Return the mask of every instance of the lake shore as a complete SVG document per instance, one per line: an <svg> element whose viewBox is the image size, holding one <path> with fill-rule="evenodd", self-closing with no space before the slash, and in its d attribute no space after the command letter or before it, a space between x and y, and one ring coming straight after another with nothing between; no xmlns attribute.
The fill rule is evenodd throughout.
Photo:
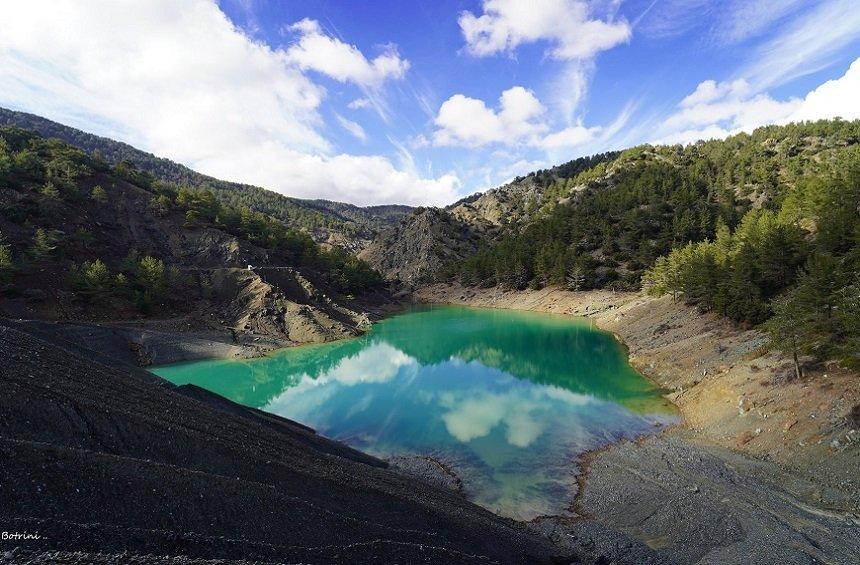
<svg viewBox="0 0 860 565"><path fill-rule="evenodd" d="M582 488L572 506L579 518L541 517L529 526L552 539L558 547L577 553L610 555L622 562L742 562L761 561L808 562L812 558L827 562L851 562L860 551L860 526L857 484L858 444L840 440L849 434L848 415L858 396L853 374L831 368L814 369L804 381L782 382L787 361L777 353L764 351L764 336L754 331L745 331L668 298L656 299L635 294L600 291L575 293L553 289L519 292L440 285L417 290L415 301L528 310L589 317L603 329L614 333L628 348L632 365L666 391L683 416L683 424L636 442L623 442L586 455L580 463ZM110 362L125 348L129 364L135 364L135 352L129 353L127 343L112 336L116 327L99 326L98 340L85 331L50 333L61 323L25 329L66 348L80 342L81 352L90 355L94 344ZM237 353L203 343L196 350L203 357L232 357ZM427 482L427 469L406 473ZM441 480L455 485L457 478L441 472Z"/></svg>
<svg viewBox="0 0 860 565"><path fill-rule="evenodd" d="M586 456L587 477L574 505L580 513L631 535L681 562L717 557L732 562L751 550L773 552L791 564L804 556L839 562L860 552L860 543L848 541L860 532L860 444L851 411L860 401L857 375L835 366L813 367L804 380L790 380L790 362L778 352L768 350L766 336L757 331L740 329L714 315L701 313L671 299L605 291L572 292L551 288L513 292L496 288L479 289L450 285L436 285L417 289L413 298L419 302L517 309L590 317L603 329L613 332L629 348L631 364L663 389L682 414L682 423L660 436L624 443Z"/></svg>
<svg viewBox="0 0 860 565"><path fill-rule="evenodd" d="M290 334L291 339L277 331L267 331L266 325L256 331L237 332L222 323L213 323L200 314L162 319L145 319L108 322L77 320L2 318L9 324L18 326L25 331L39 335L53 342L58 342L85 350L96 350L112 360L135 366L145 367L208 359L244 359L261 357L281 348L347 339L360 335L367 326L356 327L353 332L345 333L334 326L327 327L316 324L309 318L295 324L298 328L304 324L315 331L295 331ZM410 303L400 299L392 299L386 295L355 300L354 305L370 323L403 310Z"/></svg>

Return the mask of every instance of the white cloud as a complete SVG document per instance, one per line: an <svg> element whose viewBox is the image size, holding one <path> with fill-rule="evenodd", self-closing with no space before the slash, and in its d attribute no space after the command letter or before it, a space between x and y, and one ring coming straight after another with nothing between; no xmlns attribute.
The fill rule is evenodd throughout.
<svg viewBox="0 0 860 565"><path fill-rule="evenodd" d="M539 140L539 145L546 149L553 149L574 147L582 145L592 140L600 130L599 126L588 128L581 125L572 126L551 134Z"/></svg>
<svg viewBox="0 0 860 565"><path fill-rule="evenodd" d="M688 108L710 103L718 99L727 97L738 98L749 94L749 84L742 79L731 82L726 82L718 83L713 80L705 80L698 85L694 92L684 98L679 105L683 108Z"/></svg>
<svg viewBox="0 0 860 565"><path fill-rule="evenodd" d="M367 137L366 133L360 124L345 118L336 112L335 117L339 124L348 132L355 137L362 141L366 141Z"/></svg>
<svg viewBox="0 0 860 565"><path fill-rule="evenodd" d="M652 141L668 143L687 143L700 139L721 138L743 131L749 131L766 124L841 116L847 119L858 116L858 71L854 64L843 77L823 84L802 99L793 97L785 100L773 99L768 90L833 65L838 53L860 37L860 12L851 0L824 0L814 4L791 0L765 0L755 3L734 0L730 8L717 13L713 33L721 43L737 43L775 29L771 36L753 49L747 63L738 70L734 79L723 82L704 81L680 103L675 112L667 118L661 118L649 133ZM662 4L659 12L688 32L683 17L674 17L681 13L700 14L713 8L701 5L702 0L672 0Z"/></svg>
<svg viewBox="0 0 860 565"><path fill-rule="evenodd" d="M400 58L395 45L386 45L383 53L371 61L354 45L350 45L325 33L317 21L306 18L287 29L298 34L299 40L288 48L286 54L288 60L296 64L300 69L317 71L341 82L351 82L358 85L377 87L388 79L402 79L409 69L409 61Z"/></svg>
<svg viewBox="0 0 860 565"><path fill-rule="evenodd" d="M550 82L552 108L559 112L568 125L574 122L576 111L585 98L594 68L593 58L600 52L629 41L633 30L626 20L615 20L614 14L621 2L615 1L589 3L582 0L543 0L532 2L517 0L483 0L481 16L468 11L461 12L458 22L466 43L466 52L481 57L504 53L512 55L519 46L539 42L547 42L546 56L565 63ZM606 16L602 19L594 14L592 8L598 5L605 7Z"/></svg>
<svg viewBox="0 0 860 565"><path fill-rule="evenodd" d="M786 101L778 101L764 93L754 94L746 81L742 80L718 83L712 80L707 80L699 84L695 91L681 101L678 111L663 121L655 134L655 141L662 143L685 143L701 139L721 138L742 131L751 131L757 127L782 120L790 115L798 108L800 101L793 98Z"/></svg>
<svg viewBox="0 0 860 565"><path fill-rule="evenodd" d="M547 0L536 2L527 2L519 0L483 0L483 15L477 16L468 11L463 12L458 21L470 53L476 56L486 56L504 52L513 52L519 45L541 41L552 43L547 55L558 60L588 59L602 51L629 40L631 33L630 27L626 21L592 19L587 3L579 0Z"/></svg>
<svg viewBox="0 0 860 565"><path fill-rule="evenodd" d="M487 107L483 101L458 94L451 97L442 104L435 119L437 129L434 134L434 143L441 146L460 145L475 147L493 143L516 144L527 138L546 130L547 126L539 120L546 110L533 92L520 86L516 86L503 92L500 97L498 111Z"/></svg>
<svg viewBox="0 0 860 565"><path fill-rule="evenodd" d="M478 147L490 144L499 144L511 146L522 145L548 150L574 147L588 142L599 132L601 128L588 128L579 124L548 134L550 128L546 120L546 109L533 92L520 86L516 86L503 92L499 100L498 109L489 108L483 101L458 94L453 96L443 103L434 121L437 128L433 136L433 143L438 146L457 146Z"/></svg>
<svg viewBox="0 0 860 565"><path fill-rule="evenodd" d="M210 2L146 2L130 7L111 2L95 3L61 2L34 1L6 6L5 17L16 24L0 26L0 75L4 87L0 93L3 103L50 114L56 118L85 126L94 121L110 124L112 130L132 132L129 140L186 163L200 156L218 153L231 139L280 138L294 148L327 149L329 144L314 130L320 121L316 111L325 92L285 62L284 55L244 36Z"/></svg>
<svg viewBox="0 0 860 565"><path fill-rule="evenodd" d="M347 107L354 110L359 109L368 108L371 104L370 100L366 98L358 98L348 103Z"/></svg>
<svg viewBox="0 0 860 565"><path fill-rule="evenodd" d="M295 197L320 198L351 202L362 205L388 203L415 205L444 205L459 199L460 182L456 175L448 173L432 179L419 177L415 172L396 168L388 158L377 155L360 156L347 154L325 155L293 151L276 144L256 143L242 148L237 147L228 160L217 157L197 163L200 169L218 178L228 178L237 171L243 171L241 177L251 183L267 187L280 187L281 191Z"/></svg>
<svg viewBox="0 0 860 565"><path fill-rule="evenodd" d="M301 69L319 72L341 82L356 84L363 92L367 105L372 107L385 122L390 121L390 110L381 89L385 81L403 79L410 67L410 62L400 57L396 45L390 44L382 46L382 53L370 61L356 46L346 43L326 33L317 21L306 18L286 28L287 33L298 33L298 41L289 47L286 52L287 59Z"/></svg>
<svg viewBox="0 0 860 565"><path fill-rule="evenodd" d="M842 77L824 83L809 93L794 113L787 119L791 121L813 120L838 117L848 120L860 119L860 58L857 58Z"/></svg>
<svg viewBox="0 0 860 565"><path fill-rule="evenodd" d="M722 138L743 131L749 132L758 127L769 124L833 118L860 119L860 59L856 59L841 78L828 81L807 94L804 99L792 98L782 101L776 100L766 93L756 93L748 82L742 79L729 82L702 81L695 91L683 99L674 114L664 120L654 136L654 141L660 143L687 143L702 139Z"/></svg>
<svg viewBox="0 0 860 565"><path fill-rule="evenodd" d="M0 104L32 112L87 130L119 139L219 178L256 184L293 196L338 199L361 204L395 203L436 204L454 201L459 181L450 174L427 180L397 168L385 157L337 154L318 130L324 125L318 112L326 93L295 66L302 60L309 68L317 63L252 40L231 23L212 1L192 0L180 3L164 0L132 3L30 0L4 6L4 19L15 24L0 27ZM349 62L316 65L346 80L375 84L384 79L402 76L409 64L389 51L370 61L349 45L335 43L334 54L347 53ZM319 36L308 23L302 39Z"/></svg>

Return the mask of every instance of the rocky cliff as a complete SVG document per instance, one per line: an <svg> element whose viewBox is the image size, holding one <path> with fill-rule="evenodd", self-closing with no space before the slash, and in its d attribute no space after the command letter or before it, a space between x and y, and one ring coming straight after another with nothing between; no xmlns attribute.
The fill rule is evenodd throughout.
<svg viewBox="0 0 860 565"><path fill-rule="evenodd" d="M447 210L432 208L421 208L401 220L397 225L382 232L359 256L369 263L387 279L413 286L427 280L434 280L445 265L475 251L489 226L488 222L477 221L469 222Z"/></svg>

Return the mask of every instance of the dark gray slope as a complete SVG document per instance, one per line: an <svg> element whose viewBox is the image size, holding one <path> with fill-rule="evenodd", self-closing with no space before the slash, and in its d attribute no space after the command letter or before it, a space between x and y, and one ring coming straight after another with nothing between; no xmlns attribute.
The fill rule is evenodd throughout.
<svg viewBox="0 0 860 565"><path fill-rule="evenodd" d="M451 493L413 480L386 468L385 463L317 435L303 426L242 407L194 388L178 389L139 369L112 367L0 323L0 530L38 532L44 539L21 542L0 541L0 558L13 549L22 560L26 551L118 555L182 556L197 559L235 559L313 563L347 562L422 563L529 563L572 562L544 539L531 534L523 525L500 518Z"/></svg>

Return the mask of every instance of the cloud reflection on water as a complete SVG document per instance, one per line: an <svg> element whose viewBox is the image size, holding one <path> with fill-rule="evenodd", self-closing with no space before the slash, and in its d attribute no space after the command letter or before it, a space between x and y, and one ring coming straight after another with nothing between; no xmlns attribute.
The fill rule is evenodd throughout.
<svg viewBox="0 0 860 565"><path fill-rule="evenodd" d="M496 373L494 381L507 389L500 392L487 392L482 386L468 386L439 392L427 387L427 382L412 380L421 366L417 360L385 342L377 342L351 356L345 357L333 368L316 377L303 373L296 384L287 388L263 409L275 413L288 413L295 417L320 421L324 404L335 396L344 392L343 388L361 385L385 384L397 377L407 387L416 399L435 404L434 412L440 416L448 433L463 444L487 436L498 426L504 426L506 440L511 446L525 448L532 444L546 428L546 420L563 410L562 405L572 408L600 402L592 397L575 393L550 385L518 386L521 382L499 371L487 368L476 362L467 362L454 358L440 364L459 369L470 366L474 369ZM347 419L369 408L374 398L373 387L367 387L366 393L354 401L343 417ZM464 384L475 384L464 380ZM295 378L286 382L296 382Z"/></svg>

